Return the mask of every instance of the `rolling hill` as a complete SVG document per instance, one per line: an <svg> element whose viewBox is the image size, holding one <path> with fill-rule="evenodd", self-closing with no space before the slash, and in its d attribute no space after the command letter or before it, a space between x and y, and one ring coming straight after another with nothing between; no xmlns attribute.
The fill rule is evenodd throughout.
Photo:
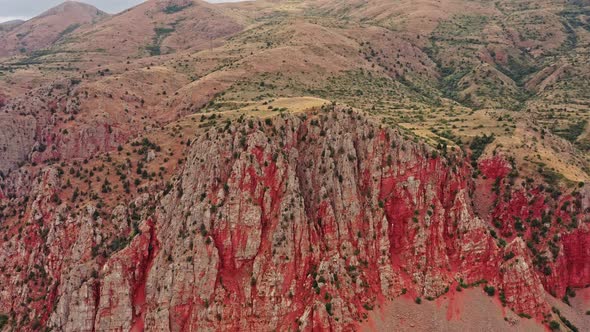
<svg viewBox="0 0 590 332"><path fill-rule="evenodd" d="M68 1L41 14L25 22L14 24L10 24L11 28L0 36L0 56L6 56L22 54L28 54L49 47L75 30L82 25L95 22L108 16L107 14L92 6L82 3L72 1ZM7 22L2 25L7 27Z"/></svg>

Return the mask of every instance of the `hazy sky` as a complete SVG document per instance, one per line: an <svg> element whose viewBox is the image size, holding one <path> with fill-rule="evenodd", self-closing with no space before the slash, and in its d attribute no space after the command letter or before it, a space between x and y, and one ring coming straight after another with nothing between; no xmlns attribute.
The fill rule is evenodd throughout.
<svg viewBox="0 0 590 332"><path fill-rule="evenodd" d="M28 19L37 15L65 1L63 0L0 0L0 22L16 19ZM142 0L79 0L80 2L84 2L93 5L99 9L109 13L117 13L144 1ZM222 0L212 0L208 2L226 2Z"/></svg>

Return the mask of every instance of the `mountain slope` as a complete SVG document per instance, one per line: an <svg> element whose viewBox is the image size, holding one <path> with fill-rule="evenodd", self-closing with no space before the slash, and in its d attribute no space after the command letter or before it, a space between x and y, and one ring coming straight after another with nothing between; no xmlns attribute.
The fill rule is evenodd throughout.
<svg viewBox="0 0 590 332"><path fill-rule="evenodd" d="M26 21L20 20L10 20L12 21L8 21L0 23L0 32L4 32L3 33L13 29L18 26L24 23Z"/></svg>
<svg viewBox="0 0 590 332"><path fill-rule="evenodd" d="M233 17L227 15L216 7L203 1L148 1L101 22L101 23L78 30L60 49L78 52L98 52L97 56L133 56L158 55L176 51L191 50L199 50L210 47L219 38L227 37L241 30L243 26Z"/></svg>
<svg viewBox="0 0 590 332"><path fill-rule="evenodd" d="M55 42L72 32L81 25L94 22L107 16L107 14L90 5L85 4L72 1L67 1L13 28L4 35L0 36L0 56L6 56L24 53L30 53L50 46Z"/></svg>

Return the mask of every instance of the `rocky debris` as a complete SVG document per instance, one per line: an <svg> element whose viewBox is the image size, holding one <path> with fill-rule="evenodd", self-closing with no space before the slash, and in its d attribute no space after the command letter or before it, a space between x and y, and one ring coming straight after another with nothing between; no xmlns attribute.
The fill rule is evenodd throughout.
<svg viewBox="0 0 590 332"><path fill-rule="evenodd" d="M379 306L369 313L369 320L360 326L360 331L398 331L403 332L426 331L478 331L487 332L502 331L539 332L547 330L533 319L522 318L498 305L496 299L489 297L480 289L466 289L460 292L452 292L433 301L423 301L419 304L415 303L414 299L407 296L398 297Z"/></svg>

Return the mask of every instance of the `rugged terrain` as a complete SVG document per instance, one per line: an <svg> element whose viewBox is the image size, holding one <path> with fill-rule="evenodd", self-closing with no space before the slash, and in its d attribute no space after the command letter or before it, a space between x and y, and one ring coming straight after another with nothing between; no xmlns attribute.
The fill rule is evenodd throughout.
<svg viewBox="0 0 590 332"><path fill-rule="evenodd" d="M264 1L218 4L187 0L150 1L113 16L86 5L68 2L33 19L0 25L0 326L2 331L369 330L589 330L590 231L588 46L590 8L585 2L539 1L372 1Z"/></svg>

